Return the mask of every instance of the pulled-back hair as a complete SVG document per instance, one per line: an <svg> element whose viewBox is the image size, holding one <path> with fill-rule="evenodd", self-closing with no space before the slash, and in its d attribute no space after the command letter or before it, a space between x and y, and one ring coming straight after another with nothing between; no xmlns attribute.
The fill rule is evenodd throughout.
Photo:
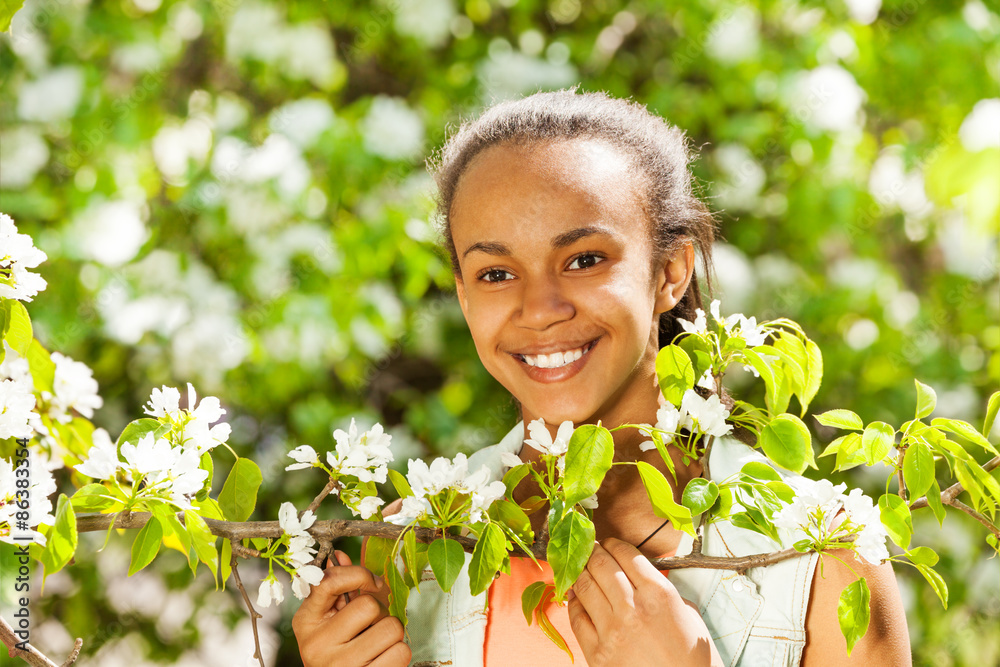
<svg viewBox="0 0 1000 667"><path fill-rule="evenodd" d="M536 93L521 99L501 102L486 109L478 118L464 123L427 162L437 184L437 216L455 274L459 275L459 263L451 232L451 208L461 177L475 156L490 147L502 144L525 145L556 140L601 139L618 149L640 179L645 201L641 202L650 219L650 227L657 254L674 250L689 239L702 258L706 273L706 286L710 291L711 253L715 222L705 203L695 195L688 166L691 156L684 133L638 103L610 97L602 92L578 93L574 88ZM695 275L681 301L669 312L661 314L659 328L659 346L668 345L681 330L676 317L694 321L696 308L703 308L700 289Z"/></svg>

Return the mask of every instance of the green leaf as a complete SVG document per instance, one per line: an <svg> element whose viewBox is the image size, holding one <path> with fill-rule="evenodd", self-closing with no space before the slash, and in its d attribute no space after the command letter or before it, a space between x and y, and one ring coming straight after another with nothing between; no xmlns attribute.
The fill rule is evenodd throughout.
<svg viewBox="0 0 1000 667"><path fill-rule="evenodd" d="M531 625L534 611L541 601L547 584L541 580L528 585L522 593L522 609L526 622Z"/></svg>
<svg viewBox="0 0 1000 667"><path fill-rule="evenodd" d="M800 394L801 411L800 416L804 417L807 410L813 399L820 389L823 375L823 360L821 351L817 344L806 338L805 343L807 361L806 378L803 388L802 394Z"/></svg>
<svg viewBox="0 0 1000 667"><path fill-rule="evenodd" d="M928 505L935 517L939 521L939 525L943 526L943 522L945 517L945 510L940 496L941 492L938 482L934 481L926 494Z"/></svg>
<svg viewBox="0 0 1000 667"><path fill-rule="evenodd" d="M915 441L908 446L904 454L903 467L903 477L907 490L909 499L916 499L927 493L935 479L935 463L932 451L928 445L920 441Z"/></svg>
<svg viewBox="0 0 1000 667"><path fill-rule="evenodd" d="M230 578L232 567L232 541L224 538L221 543L220 550L220 562L222 590L226 589L226 581Z"/></svg>
<svg viewBox="0 0 1000 667"><path fill-rule="evenodd" d="M815 416L816 420L826 426L847 430L861 430L865 427L860 417L852 411L844 409L834 409Z"/></svg>
<svg viewBox="0 0 1000 667"><path fill-rule="evenodd" d="M540 603L536 608L534 613L535 619L543 633L559 648L567 653L572 663L574 661L573 654L563 637L551 622L545 610L545 604L553 598L552 588L547 587Z"/></svg>
<svg viewBox="0 0 1000 667"><path fill-rule="evenodd" d="M575 430L570 439L565 459L565 470L563 478L566 506L570 507L591 496L597 491L612 463L614 452L614 442L611 434L605 427L589 424L584 424Z"/></svg>
<svg viewBox="0 0 1000 667"><path fill-rule="evenodd" d="M741 472L745 475L758 480L765 481L781 481L781 476L772 466L760 461L753 461L746 464L741 468Z"/></svg>
<svg viewBox="0 0 1000 667"><path fill-rule="evenodd" d="M768 537L776 542L780 542L780 538L773 524L759 510L752 508L748 508L743 512L734 514L730 517L730 521L734 526L755 532Z"/></svg>
<svg viewBox="0 0 1000 667"><path fill-rule="evenodd" d="M637 465L640 476L656 515L660 517L669 519L674 528L686 532L694 537L695 533L692 520L692 514L690 509L675 502L673 488L661 472L649 463L638 461Z"/></svg>
<svg viewBox="0 0 1000 667"><path fill-rule="evenodd" d="M477 542L470 562L469 571L471 591L473 595L478 595L487 589L494 579L507 553L507 543L502 531L496 524L490 523L486 527Z"/></svg>
<svg viewBox="0 0 1000 667"><path fill-rule="evenodd" d="M531 466L528 464L523 464L513 467L506 472L502 479L506 489L506 494L510 496L519 483L529 474Z"/></svg>
<svg viewBox="0 0 1000 667"><path fill-rule="evenodd" d="M530 543L534 538L529 516L515 503L506 499L499 499L490 506L488 513L492 520L503 524L518 536L524 542Z"/></svg>
<svg viewBox="0 0 1000 667"><path fill-rule="evenodd" d="M896 544L905 549L909 546L913 530L911 512L905 501L896 494L884 494L879 499L879 505L881 520L891 538Z"/></svg>
<svg viewBox="0 0 1000 667"><path fill-rule="evenodd" d="M62 569L72 558L77 548L78 538L76 523L76 518L70 499L64 494L59 494L52 528L48 534L46 545L39 558L44 567L43 584L46 577Z"/></svg>
<svg viewBox="0 0 1000 667"><path fill-rule="evenodd" d="M939 558L938 554L931 548L924 546L920 546L906 552L906 556L912 563L929 566L933 566L938 563Z"/></svg>
<svg viewBox="0 0 1000 667"><path fill-rule="evenodd" d="M403 548L402 553L405 566L406 575L409 579L408 585L419 590L419 583L421 576L422 569L418 567L417 549L416 538L414 530L410 529L403 534L402 544Z"/></svg>
<svg viewBox="0 0 1000 667"><path fill-rule="evenodd" d="M173 508L165 503L154 503L150 509L152 514L159 520L163 534L163 545L170 547L177 548L186 555L191 551L191 538L184 526L177 517ZM173 543L176 538L176 544Z"/></svg>
<svg viewBox="0 0 1000 667"><path fill-rule="evenodd" d="M547 559L554 573L554 581L557 599L562 600L565 593L581 574L592 552L596 534L593 523L584 515L571 508L563 517L561 503L556 501L549 513L549 526L550 538L547 547Z"/></svg>
<svg viewBox="0 0 1000 667"><path fill-rule="evenodd" d="M398 569L395 565L391 557L386 563L385 572L385 579L389 586L390 591L388 611L390 615L398 619L405 627L407 623L406 606L410 590Z"/></svg>
<svg viewBox="0 0 1000 667"><path fill-rule="evenodd" d="M8 300L9 313L7 325L7 331L4 341L23 359L28 357L33 337L32 325L27 310L19 300Z"/></svg>
<svg viewBox="0 0 1000 667"><path fill-rule="evenodd" d="M205 451L201 456L199 466L201 469L206 470L208 474L198 495L204 495L198 500L204 500L208 495L211 490L214 474L214 462L212 458L211 451Z"/></svg>
<svg viewBox="0 0 1000 667"><path fill-rule="evenodd" d="M143 437L149 433L154 433L162 426L158 420L149 418L140 418L129 423L121 433L116 442L118 447L127 442L132 443L137 443Z"/></svg>
<svg viewBox="0 0 1000 667"><path fill-rule="evenodd" d="M1000 454L994 446L968 422L955 419L937 418L931 421L931 425L936 428L953 433L981 447L981 448L995 456Z"/></svg>
<svg viewBox="0 0 1000 667"><path fill-rule="evenodd" d="M75 509L88 512L106 510L121 504L111 494L108 488L101 484L94 483L83 486L74 493L71 499L72 504Z"/></svg>
<svg viewBox="0 0 1000 667"><path fill-rule="evenodd" d="M364 559L364 566L377 576L384 576L387 566L388 559L393 550L394 544L393 540L376 537L368 537L365 542Z"/></svg>
<svg viewBox="0 0 1000 667"><path fill-rule="evenodd" d="M994 422L1000 409L1000 390L992 394L987 403L987 412L984 421L982 433L983 436L988 438L992 430Z"/></svg>
<svg viewBox="0 0 1000 667"><path fill-rule="evenodd" d="M935 410L937 397L934 389L929 386L922 383L918 380L914 379L917 395L917 399L915 413L915 419L921 419L931 414Z"/></svg>
<svg viewBox="0 0 1000 667"><path fill-rule="evenodd" d="M216 537L212 534L204 520L195 510L184 510L185 525L190 536L196 557L207 566L212 573L213 578L217 578L218 562L218 554L215 547ZM216 579L216 588L219 583Z"/></svg>
<svg viewBox="0 0 1000 667"><path fill-rule="evenodd" d="M258 465L250 459L241 457L236 460L218 496L218 502L221 510L226 520L241 522L246 521L252 514L256 504L257 493L262 481L262 474Z"/></svg>
<svg viewBox="0 0 1000 667"><path fill-rule="evenodd" d="M719 495L719 489L716 482L707 480L703 478L694 478L687 485L684 490L682 497L682 504L690 510L693 516L697 516L708 510L715 502Z"/></svg>
<svg viewBox="0 0 1000 667"><path fill-rule="evenodd" d="M50 353L39 343L37 339L33 339L28 352L27 358L34 385L36 391L47 391L54 394L54 383L55 365L51 358Z"/></svg>
<svg viewBox="0 0 1000 667"><path fill-rule="evenodd" d="M3 0L0 3L0 32L6 32L10 29L12 18L23 6L25 0Z"/></svg>
<svg viewBox="0 0 1000 667"><path fill-rule="evenodd" d="M449 593L465 562L465 553L462 547L457 541L444 538L440 538L431 543L428 550L429 562L440 587L445 592Z"/></svg>
<svg viewBox="0 0 1000 667"><path fill-rule="evenodd" d="M923 564L915 564L915 566L929 583L939 598L944 608L947 609L948 603L948 588L944 579L930 566Z"/></svg>
<svg viewBox="0 0 1000 667"><path fill-rule="evenodd" d="M815 467L815 463L810 434L804 423L798 417L785 413L776 417L760 431L759 444L768 458L778 465L786 469L800 474L809 466Z"/></svg>
<svg viewBox="0 0 1000 667"><path fill-rule="evenodd" d="M870 620L870 591L865 578L860 578L842 590L838 605L838 618L841 630L847 644L847 651L848 657L857 642L866 634Z"/></svg>
<svg viewBox="0 0 1000 667"><path fill-rule="evenodd" d="M414 495L412 489L404 475L397 471L392 469L388 469L388 477L400 498L408 497Z"/></svg>
<svg viewBox="0 0 1000 667"><path fill-rule="evenodd" d="M885 422L877 421L871 423L866 427L862 436L861 450L864 454L867 465L871 466L882 461L895 443L895 428Z"/></svg>
<svg viewBox="0 0 1000 667"><path fill-rule="evenodd" d="M655 368L660 389L663 395L668 401L676 406L680 406L684 392L694 387L695 379L695 372L690 358L686 352L677 345L667 345L660 349L656 357Z"/></svg>
<svg viewBox="0 0 1000 667"><path fill-rule="evenodd" d="M835 470L841 471L850 469L865 463L865 456L861 448L862 442L862 438L861 434L855 433L850 433L842 437L843 441L839 447L835 464Z"/></svg>
<svg viewBox="0 0 1000 667"><path fill-rule="evenodd" d="M789 504L793 502L796 494L793 488L784 482L778 481L771 481L766 483L766 487L771 491L782 501L786 504Z"/></svg>
<svg viewBox="0 0 1000 667"><path fill-rule="evenodd" d="M151 516L145 525L138 531L131 548L131 561L127 576L131 576L146 567L155 557L158 553L163 535L162 525L156 516Z"/></svg>

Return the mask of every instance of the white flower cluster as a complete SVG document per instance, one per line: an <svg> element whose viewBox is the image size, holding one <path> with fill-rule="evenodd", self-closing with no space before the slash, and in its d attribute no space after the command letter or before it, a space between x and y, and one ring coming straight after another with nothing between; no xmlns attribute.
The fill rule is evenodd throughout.
<svg viewBox="0 0 1000 667"><path fill-rule="evenodd" d="M98 385L89 367L57 352L52 353L51 358L55 366L53 386L54 394L47 391L40 392L37 407L34 392L34 383L28 362L5 343L5 360L0 365L0 381L7 386L0 390L0 439L4 438L5 429L20 432L19 437L29 437L36 432L51 446L50 431L42 420L43 416L54 422L69 423L73 418L72 410L88 418L93 417L94 410L103 406L103 400L98 393Z"/></svg>
<svg viewBox="0 0 1000 667"><path fill-rule="evenodd" d="M742 314L736 313L723 318L720 313L720 300L713 300L710 306L711 314L716 321L723 326L728 335L742 338L748 347L754 347L764 344L769 334L765 329L757 324L755 317L747 318ZM708 329L707 324L707 318L705 312L699 308L696 312L696 318L694 323L682 318L677 318L685 332L697 334L706 333Z"/></svg>
<svg viewBox="0 0 1000 667"><path fill-rule="evenodd" d="M286 502L279 507L279 523L285 534L289 536L287 552L284 557L293 570L292 577L292 591L297 598L303 599L310 594L310 585L317 585L322 581L323 571L317 566L310 564L316 553L315 540L307 530L317 519L311 510L307 510L299 517L292 503ZM280 604L284 598L284 588L272 572L262 581L258 593L258 606L267 607L273 603Z"/></svg>
<svg viewBox="0 0 1000 667"><path fill-rule="evenodd" d="M46 288L47 283L41 276L27 270L34 268L47 259L46 254L33 246L33 241L29 235L18 233L13 218L0 212L0 297L30 302L35 295Z"/></svg>
<svg viewBox="0 0 1000 667"><path fill-rule="evenodd" d="M196 448L198 456L227 441L231 432L231 426L226 423L213 424L221 419L226 411L222 408L218 398L210 396L204 397L196 407L197 395L193 386L188 382L188 409L179 409L180 393L178 389L164 386L160 389L153 388L150 400L144 409L145 413L171 426L174 443L186 448Z"/></svg>
<svg viewBox="0 0 1000 667"><path fill-rule="evenodd" d="M565 471L565 457L568 451L569 443L575 429L572 421L563 421L558 428L554 439L547 428L543 418L530 421L527 427L530 438L524 440L524 443L545 455L558 457L555 465L561 476ZM518 455L504 451L501 455L501 462L508 467L515 467L523 462ZM582 506L589 509L596 509L598 505L597 495L595 494L579 502Z"/></svg>
<svg viewBox="0 0 1000 667"><path fill-rule="evenodd" d="M0 440L11 438L26 438L32 435L33 429L29 422L39 416L34 410L36 401L29 385L13 380L0 380Z"/></svg>
<svg viewBox="0 0 1000 667"><path fill-rule="evenodd" d="M29 457L29 473L30 485L27 489L27 498L24 493L18 494L17 480L27 478L16 476L12 462L0 457L0 541L14 544L12 530L17 524L18 501L27 500L30 510L30 517L27 522L32 534L33 541L44 547L46 543L45 537L34 528L42 524L50 525L54 523L53 509L51 497L57 490L57 486L47 463L33 450Z"/></svg>
<svg viewBox="0 0 1000 667"><path fill-rule="evenodd" d="M830 536L829 526L832 519L842 506L848 519L839 526L834 534L856 534L852 548L869 563L878 564L889 557L885 542L888 535L880 517L880 512L871 499L859 489L852 489L849 495L844 495L846 484L833 485L829 480L821 480L810 483L807 479L807 486L798 490L794 502L773 515L774 526L791 531L795 541L806 539L818 541Z"/></svg>
<svg viewBox="0 0 1000 667"><path fill-rule="evenodd" d="M403 498L401 510L385 520L398 525L406 525L415 520L424 519L435 512L431 499L449 490L466 496L471 503L469 520L473 523L481 522L490 505L505 494L505 485L500 481L488 482L490 475L488 467L484 465L475 473L469 474L467 457L460 453L452 460L442 457L435 459L429 466L421 460L409 460L407 479L415 495Z"/></svg>
<svg viewBox="0 0 1000 667"><path fill-rule="evenodd" d="M173 447L169 441L163 438L156 438L153 433L147 433L135 443L126 442L121 445L120 454L124 461L120 460L118 449L106 432L94 432L95 443L88 453L88 458L76 467L77 471L92 478L109 481L115 480L120 469L130 481L144 480L143 494L167 499L182 509L194 509L189 499L201 491L209 471L200 468L200 454L195 447Z"/></svg>
<svg viewBox="0 0 1000 667"><path fill-rule="evenodd" d="M685 429L692 433L696 432L717 437L725 435L732 431L733 426L725 421L730 413L716 393L704 399L692 389L688 389L683 395L680 409L659 396L661 406L658 410L656 428L665 432L676 434ZM639 445L642 452L656 448L651 440ZM664 436L664 442L669 443L674 439L669 436Z"/></svg>
<svg viewBox="0 0 1000 667"><path fill-rule="evenodd" d="M383 504L383 500L365 490L357 488L344 478L354 477L362 484L375 482L386 483L389 464L394 458L390 449L391 435L385 433L381 424L377 423L369 430L359 434L355 420L353 418L347 432L340 429L334 430L335 450L325 453L331 476L341 481L341 485L348 488L334 488L333 494L339 493L343 502L355 515L367 519L374 515ZM285 467L287 471L316 467L325 468L314 448L308 445L300 445L287 454L296 462Z"/></svg>

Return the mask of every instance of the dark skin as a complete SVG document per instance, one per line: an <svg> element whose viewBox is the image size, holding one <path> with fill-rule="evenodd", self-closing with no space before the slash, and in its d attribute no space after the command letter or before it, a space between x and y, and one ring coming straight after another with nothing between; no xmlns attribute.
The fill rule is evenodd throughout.
<svg viewBox="0 0 1000 667"><path fill-rule="evenodd" d="M560 422L619 424L655 423L658 399L655 370L658 316L674 307L686 292L695 262L691 244L681 242L667 254L654 251L640 185L631 173L625 155L595 139L537 143L529 147L494 146L475 156L464 174L451 209L452 237L461 262L455 278L459 300L484 367L520 401L524 423L542 417L553 435ZM675 550L682 534L667 526L639 551L634 546L660 525L633 466L616 466L600 488L594 518L599 541L584 573L574 586L568 613L588 665L708 665L721 663L703 620L646 558ZM345 563L316 587L320 602L302 605L293 624L306 666L330 664L328 657L338 651L338 665L406 664L400 638L369 663L351 649L353 640L383 623L384 615L370 613L371 626L350 625L341 594L348 590L375 596L378 582L359 588L365 569ZM905 618L890 565L869 566L846 554L846 564L868 578L872 594L872 628L850 657L858 664L909 665ZM815 578L807 619L808 642L802 665L850 664L837 621L836 602L843 587L855 579L847 566L827 557L824 576ZM616 461L644 460L666 471L657 454L638 449L645 437L632 428L615 432ZM674 451L679 489L702 471L694 464L684 466ZM539 455L527 446L520 455L527 461ZM518 489L518 494L531 495L531 488ZM537 528L544 512L533 517Z"/></svg>

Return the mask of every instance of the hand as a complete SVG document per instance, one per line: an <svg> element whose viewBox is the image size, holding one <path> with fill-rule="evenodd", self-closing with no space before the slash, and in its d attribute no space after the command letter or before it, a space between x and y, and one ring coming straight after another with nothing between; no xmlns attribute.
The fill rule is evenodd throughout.
<svg viewBox="0 0 1000 667"><path fill-rule="evenodd" d="M589 665L596 667L625 664L634 667L669 664L679 666L722 665L721 660L703 620L695 607L682 599L674 586L635 547L616 539L610 538L595 547L585 570L573 586L568 608L571 626Z"/></svg>
<svg viewBox="0 0 1000 667"><path fill-rule="evenodd" d="M410 648L403 642L404 630L398 619L388 616L385 610L388 588L381 579L362 566L353 566L349 557L337 550L335 556L339 565L328 564L322 581L312 589L293 617L292 625L304 667L353 667L367 665L378 667L407 667L411 657ZM345 593L351 593L350 603L345 598Z"/></svg>

